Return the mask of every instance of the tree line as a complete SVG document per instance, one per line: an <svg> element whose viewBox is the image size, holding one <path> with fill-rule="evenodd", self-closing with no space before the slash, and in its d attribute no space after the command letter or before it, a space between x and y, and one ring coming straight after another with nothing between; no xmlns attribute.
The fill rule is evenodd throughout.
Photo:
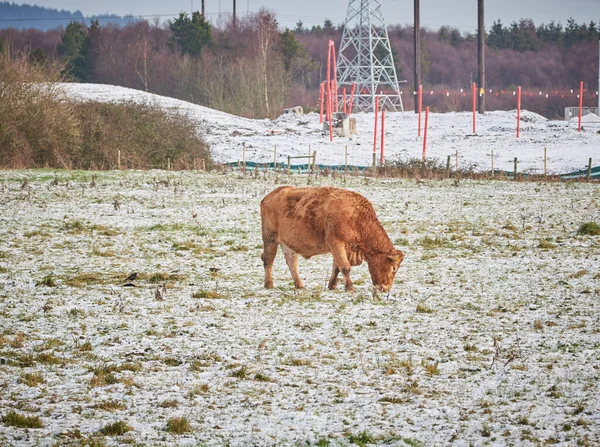
<svg viewBox="0 0 600 447"><path fill-rule="evenodd" d="M122 26L112 24L104 25L95 19L88 24L77 21L53 30L0 30L0 39L14 51L27 52L33 64L61 61L66 75L77 81L113 84L173 97L243 116L255 118L276 117L286 106L299 105L314 110L318 103L319 86L325 76L328 41L333 38L338 49L343 30L328 20L309 29L299 22L294 29L280 29L276 15L266 9L233 23L230 19L211 24L198 12L184 13L165 24L141 21ZM570 19L564 27L559 23L535 26L532 21L524 19L507 27L497 20L487 34L488 51L486 56L487 88L497 90L515 88L564 89L575 88L582 79L589 90L597 89L598 57L598 26L594 23L579 25ZM438 30L422 29L421 66L424 89L469 89L477 74L477 50L475 36L449 27L442 27ZM411 26L393 25L388 30L399 79L411 78L413 67L413 30ZM528 109L547 115L559 115L562 108L569 105L568 99L548 101L538 101ZM469 107L469 100L428 98L434 111L464 110ZM508 96L503 104L501 98L487 105L498 108L515 108ZM408 94L415 89L410 80L400 86ZM405 96L405 108L410 109L411 94Z"/></svg>

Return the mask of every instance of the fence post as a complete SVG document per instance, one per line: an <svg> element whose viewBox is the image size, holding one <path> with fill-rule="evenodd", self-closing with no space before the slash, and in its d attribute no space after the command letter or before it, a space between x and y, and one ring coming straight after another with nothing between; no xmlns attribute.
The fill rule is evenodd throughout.
<svg viewBox="0 0 600 447"><path fill-rule="evenodd" d="M291 169L291 158L288 154L288 162L287 171L288 175L290 175Z"/></svg>
<svg viewBox="0 0 600 447"><path fill-rule="evenodd" d="M246 172L246 150L245 143L243 143L243 152L242 165L243 173L245 176Z"/></svg>
<svg viewBox="0 0 600 447"><path fill-rule="evenodd" d="M316 161L317 151L313 151L312 160L312 171L314 174L316 167Z"/></svg>
<svg viewBox="0 0 600 447"><path fill-rule="evenodd" d="M119 171L121 168L121 151L119 148L118 153L117 164Z"/></svg>
<svg viewBox="0 0 600 447"><path fill-rule="evenodd" d="M167 170L170 171L171 169L171 160L169 156L167 159Z"/></svg>
<svg viewBox="0 0 600 447"><path fill-rule="evenodd" d="M459 163L459 157L458 150L456 150L456 156L455 154L456 160L456 173L458 173Z"/></svg>
<svg viewBox="0 0 600 447"><path fill-rule="evenodd" d="M517 180L518 168L518 160L516 156L514 159L514 178L515 182Z"/></svg>
<svg viewBox="0 0 600 447"><path fill-rule="evenodd" d="M494 152L492 149L491 154L491 175L493 178L494 174Z"/></svg>
<svg viewBox="0 0 600 447"><path fill-rule="evenodd" d="M451 166L450 168L451 162L451 155L448 155L447 160L447 165L446 167L447 171L447 175L449 179L451 176Z"/></svg>
<svg viewBox="0 0 600 447"><path fill-rule="evenodd" d="M587 180L589 181L591 178L592 162L592 158L589 158L588 168L587 175Z"/></svg>
<svg viewBox="0 0 600 447"><path fill-rule="evenodd" d="M348 145L346 145L345 148L345 172L347 175L348 169Z"/></svg>
<svg viewBox="0 0 600 447"><path fill-rule="evenodd" d="M548 175L547 174L547 149L545 146L544 151L544 176Z"/></svg>

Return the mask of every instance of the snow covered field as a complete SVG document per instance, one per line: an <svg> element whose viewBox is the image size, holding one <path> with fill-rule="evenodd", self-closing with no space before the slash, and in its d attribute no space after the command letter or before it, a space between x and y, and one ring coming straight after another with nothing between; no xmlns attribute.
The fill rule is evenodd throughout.
<svg viewBox="0 0 600 447"><path fill-rule="evenodd" d="M576 233L583 222L600 222L600 190L597 184L460 181L421 182L349 176L345 178L176 172L102 172L1 171L0 186L0 446L47 445L397 445L600 445L600 237ZM390 295L372 297L366 264L352 270L357 292L326 291L331 259L328 255L299 262L306 290L295 292L281 253L276 259L273 290L263 289L259 200L278 184L333 185L356 190L370 199L393 242L407 254ZM244 138L233 136L225 121L211 136L223 159L233 159ZM599 137L561 125L555 139L589 151ZM459 141L467 147L496 140L488 126L487 136L465 138L465 130L451 142L438 138L446 153ZM15 415L38 417L43 428L18 428L7 422ZM580 164L592 154L564 154L554 167ZM314 140L324 158L330 146L317 134L306 133L305 144ZM396 128L415 126L412 115L397 114ZM515 151L534 137L525 129L523 141L513 141ZM398 138L399 152L419 144ZM138 271L133 287L124 287L125 277ZM455 126L468 127L466 118L458 113ZM263 125L248 121L248 133ZM279 137L256 136L260 144ZM533 120L529 127L549 126ZM163 300L155 296L165 284ZM481 147L482 160L490 147ZM437 136L432 126L432 146Z"/></svg>
<svg viewBox="0 0 600 447"><path fill-rule="evenodd" d="M221 162L235 162L243 159L243 147L246 146L246 161L273 162L275 146L278 162L287 162L287 156L306 155L311 151L317 151L317 163L335 166L344 163L346 145L349 153L348 160L349 165L368 166L372 164L374 114L355 114L358 133L350 138L336 138L330 143L328 135L323 135L318 115L314 113L299 117L283 116L276 120L252 120L238 117L183 101L116 86L92 84L62 84L67 96L83 100L108 101L131 101L148 103L186 114L199 123L199 130L210 145L215 160ZM600 123L583 123L583 132L577 132L577 122L549 121L537 114L525 111L521 115L521 138L516 138L516 110L488 112L484 115L477 115L477 135L473 134L471 113L430 114L427 155L445 163L448 155L454 156L458 150L460 166L472 166L481 171L490 170L492 150L494 154L494 168L513 172L515 158L519 158L519 172L542 173L544 152L546 147L548 173L562 174L586 168L589 158L594 158L594 166L600 165ZM417 136L418 117L412 112L386 114L385 154L388 160L422 157L422 138Z"/></svg>

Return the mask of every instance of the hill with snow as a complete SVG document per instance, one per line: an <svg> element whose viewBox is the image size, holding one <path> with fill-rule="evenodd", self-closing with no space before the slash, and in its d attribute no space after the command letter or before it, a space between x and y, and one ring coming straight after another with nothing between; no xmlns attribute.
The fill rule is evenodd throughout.
<svg viewBox="0 0 600 447"><path fill-rule="evenodd" d="M359 113L353 115L357 122L357 134L349 138L336 137L332 143L319 122L319 115L313 112L303 116L284 115L275 120L254 120L236 116L180 100L117 86L94 84L61 84L66 96L83 101L113 102L128 101L151 104L186 115L197 123L199 131L210 145L214 159L219 162L241 161L245 157L246 161L272 162L276 153L277 162L287 162L287 156L307 155L311 151L317 151L318 164L335 165L344 164L347 146L349 165L366 166L372 164L374 118L373 114ZM543 173L544 148L546 149L548 173L561 174L586 168L589 158L597 158L600 145L600 123L585 122L582 131L578 132L576 121L551 121L535 113L521 111L521 138L516 137L516 111L493 111L476 117L477 133L473 133L471 112L447 113L430 113L426 156L444 160L451 154L453 166L457 150L461 166L472 166L481 171L490 170L493 150L494 168L513 171L514 157L518 158L519 172ZM385 128L385 160L416 158L422 158L423 139L417 135L418 116L411 112L386 113ZM378 134L377 157L379 161L380 142Z"/></svg>

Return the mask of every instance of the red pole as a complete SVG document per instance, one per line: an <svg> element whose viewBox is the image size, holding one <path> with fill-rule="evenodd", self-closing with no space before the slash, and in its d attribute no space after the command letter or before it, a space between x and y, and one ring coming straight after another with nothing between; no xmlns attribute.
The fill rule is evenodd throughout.
<svg viewBox="0 0 600 447"><path fill-rule="evenodd" d="M338 93L337 76L337 66L335 50L335 45L334 41L331 41L332 52L331 53L333 73L333 79L334 101L334 107L335 113L339 111Z"/></svg>
<svg viewBox="0 0 600 447"><path fill-rule="evenodd" d="M373 163L375 166L376 162L376 154L377 132L378 121L379 103L379 97L377 96L374 98L376 99L375 104L375 112L374 116L375 120L374 125L374 136L373 155Z"/></svg>
<svg viewBox="0 0 600 447"><path fill-rule="evenodd" d="M422 160L425 161L426 157L426 152L427 134L428 124L429 106L426 107L425 118L424 134L423 145L423 149Z"/></svg>
<svg viewBox="0 0 600 447"><path fill-rule="evenodd" d="M580 133L581 129L582 114L583 98L583 81L581 81L580 84L579 102L578 119L578 130Z"/></svg>
<svg viewBox="0 0 600 447"><path fill-rule="evenodd" d="M384 160L384 150L385 130L385 108L382 108L381 121L381 145L380 162L383 166Z"/></svg>
<svg viewBox="0 0 600 447"><path fill-rule="evenodd" d="M421 126L422 106L422 85L419 85L419 90L418 97L419 95L418 102L418 135L420 138L421 134Z"/></svg>
<svg viewBox="0 0 600 447"><path fill-rule="evenodd" d="M521 102L521 86L518 87L517 100L517 138L521 137L520 136L520 122Z"/></svg>
<svg viewBox="0 0 600 447"><path fill-rule="evenodd" d="M328 99L329 120L330 136L330 141L333 141L333 127L332 123L333 119L332 120L333 110L333 106L332 101L333 101L331 93L331 82L329 82L329 91L330 93Z"/></svg>
<svg viewBox="0 0 600 447"><path fill-rule="evenodd" d="M473 125L473 134L476 134L476 106L477 100L476 102L477 90L477 86L475 82L473 82L472 85L472 101L473 119L472 117Z"/></svg>
<svg viewBox="0 0 600 447"><path fill-rule="evenodd" d="M347 96L346 88L343 88L343 111L346 115L348 110L347 105L346 95Z"/></svg>
<svg viewBox="0 0 600 447"><path fill-rule="evenodd" d="M324 123L323 122L323 116L324 96L324 83L323 81L320 85L320 124Z"/></svg>
<svg viewBox="0 0 600 447"><path fill-rule="evenodd" d="M331 45L332 41L330 39L329 41L328 53L327 66L327 118L330 122L331 108L331 64L330 66L331 60L331 52L332 48Z"/></svg>
<svg viewBox="0 0 600 447"><path fill-rule="evenodd" d="M349 106L348 115L351 115L352 111L353 102L356 88L356 83L354 83L352 87Z"/></svg>

